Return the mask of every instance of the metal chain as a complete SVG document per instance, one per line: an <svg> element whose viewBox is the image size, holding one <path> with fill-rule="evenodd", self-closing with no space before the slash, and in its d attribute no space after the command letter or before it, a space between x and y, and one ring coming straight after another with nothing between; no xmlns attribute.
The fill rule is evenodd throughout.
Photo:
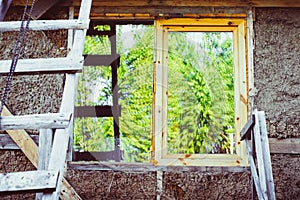
<svg viewBox="0 0 300 200"><path fill-rule="evenodd" d="M20 55L21 49L23 45L24 41L27 31L29 28L30 18L32 14L33 9L35 2L35 0L32 1L32 3L27 20L25 28L24 29L24 24L26 13L28 8L29 0L26 0L26 4L24 10L21 21L21 25L18 34L14 49L12 57L12 60L9 73L7 78L5 87L1 101L0 111L0 115L2 113L3 107L5 104L10 88L12 78L15 71L16 66Z"/></svg>

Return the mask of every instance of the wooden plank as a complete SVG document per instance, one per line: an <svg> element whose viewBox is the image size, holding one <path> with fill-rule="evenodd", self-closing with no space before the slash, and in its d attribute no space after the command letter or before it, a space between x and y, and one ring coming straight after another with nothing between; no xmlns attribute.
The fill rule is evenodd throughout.
<svg viewBox="0 0 300 200"><path fill-rule="evenodd" d="M37 145L34 141L25 130L7 130L8 134L19 147L26 156L37 169L38 163L38 149ZM67 200L71 199L76 200L81 200L80 196L78 195L74 189L68 182L68 181L63 178L62 191L60 195L61 198ZM8 110L6 106L3 106L2 116L10 116L12 115L10 111Z"/></svg>
<svg viewBox="0 0 300 200"><path fill-rule="evenodd" d="M38 156L38 170L45 170L48 168L51 151L52 147L53 131L52 129L40 129L39 136ZM40 200L42 197L43 193L36 193L36 200Z"/></svg>
<svg viewBox="0 0 300 200"><path fill-rule="evenodd" d="M254 117L252 114L251 116L248 120L244 127L242 129L240 133L241 140L243 140L247 138L249 141L251 138L251 131L253 128L255 123L254 121Z"/></svg>
<svg viewBox="0 0 300 200"><path fill-rule="evenodd" d="M176 0L163 0L165 1L157 0L148 1L140 0L117 0L113 1L107 0L93 0L93 7L122 7L126 6L135 7L143 7L147 6L156 7L167 7L174 6L179 7L196 6L221 7L250 7L248 6L257 7L300 7L300 2L297 0L283 0L285 1L279 0L233 0L195 0L186 1ZM63 1L56 6L80 6L80 0L75 0L71 2L69 1ZM21 6L25 6L25 0L14 0L12 5Z"/></svg>
<svg viewBox="0 0 300 200"><path fill-rule="evenodd" d="M249 93L248 102L248 116L251 116L253 111L254 103L255 90L254 85L254 60L253 56L254 46L254 39L253 20L253 13L252 9L249 9L247 12L247 47L248 75L248 95Z"/></svg>
<svg viewBox="0 0 300 200"><path fill-rule="evenodd" d="M82 69L82 67L84 58L78 55L77 59L72 59L68 57L60 58L50 58L28 59L22 59L18 60L18 63L16 68L15 73L22 73L43 72L52 72L63 73L69 71L74 72L83 70ZM10 66L12 61L10 60L1 60L0 63L0 74L3 73L8 73L10 69Z"/></svg>
<svg viewBox="0 0 300 200"><path fill-rule="evenodd" d="M53 171L35 171L17 172L4 174L0 174L0 192L4 192L25 191L40 191L44 190L51 191L55 190L57 183L58 176L59 172L55 170L51 170Z"/></svg>
<svg viewBox="0 0 300 200"><path fill-rule="evenodd" d="M1 117L0 120L0 129L3 130L11 130L30 129L37 129L50 128L59 129L68 127L70 122L71 116L71 114L57 113L53 113L51 114L35 114L31 115L15 116L9 116Z"/></svg>
<svg viewBox="0 0 300 200"><path fill-rule="evenodd" d="M153 164L149 163L131 163L103 162L88 162L82 161L78 162L78 161L74 162L74 161L68 163L68 168L71 169L79 170L86 171L84 170L91 171L105 171L128 172L154 172L158 171L171 172L181 171L182 172L217 172L221 173L228 172L233 172L240 173L249 172L250 168L248 166L240 167L242 166L230 167L221 167L213 166L215 167L203 166L154 166Z"/></svg>
<svg viewBox="0 0 300 200"><path fill-rule="evenodd" d="M157 192L156 200L160 200L163 193L163 171L156 171L156 177L157 181L156 194Z"/></svg>
<svg viewBox="0 0 300 200"><path fill-rule="evenodd" d="M39 134L39 138L38 155L38 170L45 170L48 168L49 162L52 146L53 134L53 130L51 129L41 129Z"/></svg>
<svg viewBox="0 0 300 200"><path fill-rule="evenodd" d="M257 173L256 168L255 162L254 162L252 150L250 145L248 139L245 139L246 148L247 148L248 157L250 165L251 173L253 180L253 181L255 185L257 195L259 200L263 200L264 198L264 196L261 189L260 180Z"/></svg>
<svg viewBox="0 0 300 200"><path fill-rule="evenodd" d="M57 19L59 20L41 20L31 21L29 26L28 29L31 30L37 31L38 30L50 30L69 29L88 29L88 21L84 21L73 19L75 20L61 20ZM0 32L19 31L21 25L21 21L7 21L3 22L0 22Z"/></svg>
<svg viewBox="0 0 300 200"><path fill-rule="evenodd" d="M36 144L33 140L25 130L8 130L6 131L8 134L19 147L24 153L34 166L37 167L38 163L38 148ZM2 115L3 116L10 116L12 115L5 105L3 108Z"/></svg>
<svg viewBox="0 0 300 200"><path fill-rule="evenodd" d="M37 19L42 16L45 12L55 5L55 4L60 1L58 0L40 0L36 2L32 12L31 16L33 19Z"/></svg>
<svg viewBox="0 0 300 200"><path fill-rule="evenodd" d="M202 18L198 19L188 18L170 18L168 19L163 19L159 20L160 24L164 27L173 26L184 26L188 28L190 26L222 26L226 27L224 28L225 30L227 26L228 27L237 27L242 23L245 21L242 19L222 18Z"/></svg>
<svg viewBox="0 0 300 200"><path fill-rule="evenodd" d="M270 152L268 138L267 130L266 125L265 114L263 111L259 111L258 114L258 116L260 127L262 150L264 161L264 165L266 178L266 182L268 199L271 200L275 200L276 198L275 193L275 189L273 177L272 169Z"/></svg>
<svg viewBox="0 0 300 200"><path fill-rule="evenodd" d="M172 12L177 14L181 12L184 17L187 14L193 14L197 15L196 17L245 17L246 8L242 7L236 7L232 8L228 7L205 7L197 5L198 6L190 6L182 7L173 5L168 7L159 7L145 6L141 7L127 6L120 6L108 7L110 6L102 7L92 7L91 14L91 19L95 19L99 18L106 19L136 19L153 20L155 17L163 14L165 16L172 16ZM127 16L123 15L126 14Z"/></svg>
<svg viewBox="0 0 300 200"><path fill-rule="evenodd" d="M282 139L272 138L268 138L269 142L270 152L273 154L300 154L300 138L290 138Z"/></svg>
<svg viewBox="0 0 300 200"><path fill-rule="evenodd" d="M73 133L73 129L72 131L73 126L72 126L65 129L58 129L55 133L53 142L53 146L51 154L49 163L48 170L59 170L61 174L59 177L57 186L56 191L50 194L44 194L42 198L44 200L49 199L58 199L61 186L62 179L63 177L64 169L67 153L69 141L69 131ZM66 74L66 78L64 90L63 97L61 105L60 112L73 112L74 106L75 95L76 85L76 75L74 74ZM73 118L73 116L71 121L72 123Z"/></svg>
<svg viewBox="0 0 300 200"><path fill-rule="evenodd" d="M154 43L155 41L154 47L155 51L154 52L153 75L153 82L154 80L153 87L153 109L152 107L153 112L152 117L153 121L152 136L152 161L155 165L159 164L156 161L162 158L162 147L163 121L163 102L162 98L163 88L163 64L162 66L163 58L163 30L159 22L155 21L155 30Z"/></svg>
<svg viewBox="0 0 300 200"><path fill-rule="evenodd" d="M266 178L265 167L264 169L265 163L263 155L262 144L260 129L259 124L260 123L257 123L254 126L254 135L255 149L257 160L257 164L258 168L261 191L264 199L268 199L267 194ZM253 113L254 113L255 119L256 122L259 122L258 113L257 109L255 109Z"/></svg>
<svg viewBox="0 0 300 200"><path fill-rule="evenodd" d="M0 149L5 150L16 150L21 149L18 146L12 139L8 134L0 134ZM30 135L30 136L34 141L37 145L39 141L39 135Z"/></svg>
<svg viewBox="0 0 300 200"><path fill-rule="evenodd" d="M114 63L117 62L118 65L120 61L120 55L116 54L118 55L84 55L84 66L110 66Z"/></svg>

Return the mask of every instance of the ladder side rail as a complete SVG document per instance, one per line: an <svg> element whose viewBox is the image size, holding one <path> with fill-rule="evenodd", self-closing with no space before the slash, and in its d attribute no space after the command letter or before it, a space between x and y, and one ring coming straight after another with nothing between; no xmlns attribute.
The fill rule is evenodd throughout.
<svg viewBox="0 0 300 200"><path fill-rule="evenodd" d="M53 145L49 163L48 170L60 170L60 173L57 186L56 191L50 194L44 194L42 198L44 200L49 199L50 200L58 199L60 191L60 187L62 180L64 172L66 158L69 141L69 132L72 131L73 126L70 126L69 127L65 129L57 129L54 136ZM75 98L75 92L76 88L75 85L76 79L76 75L74 74L66 74L66 78L65 85L62 102L60 110L60 112L67 112L65 111L73 112L74 106L73 106ZM73 116L72 116L70 125L73 123Z"/></svg>
<svg viewBox="0 0 300 200"><path fill-rule="evenodd" d="M262 192L264 199L268 199L267 196L266 178L264 164L264 160L263 156L261 139L260 130L259 124L258 113L257 109L254 110L255 122L256 122L253 129L254 133L254 138L256 154L257 160L258 170L260 182Z"/></svg>
<svg viewBox="0 0 300 200"><path fill-rule="evenodd" d="M62 180L62 179L69 143L70 134L73 134L73 127L71 124L73 124L74 116L72 116L71 121L70 126L63 131L58 129L54 137L53 146L49 165L49 169L58 169L62 172L59 177L59 184ZM74 113L74 107L76 91L77 90L78 74L66 74L65 88L61 105L60 112L70 112ZM73 46L71 51L68 57L75 58L82 55L84 46L84 42L86 33L86 30L76 30L75 33ZM88 21L90 13L91 6L92 4L92 0L82 0L78 20L84 20ZM44 200L51 199L58 199L59 194L60 190L60 183L55 190L51 195L45 194L42 199Z"/></svg>
<svg viewBox="0 0 300 200"><path fill-rule="evenodd" d="M264 161L264 165L266 174L266 178L267 194L269 199L271 200L275 200L276 198L275 193L275 189L273 177L272 169L270 152L268 138L266 124L265 116L265 112L263 111L259 111L258 114L260 128L262 148L263 157Z"/></svg>
<svg viewBox="0 0 300 200"><path fill-rule="evenodd" d="M248 157L250 165L251 172L254 184L255 184L256 192L259 200L265 200L262 192L259 178L256 170L256 166L254 161L253 154L251 147L250 143L249 145L249 141L246 137L245 142L246 146L248 155Z"/></svg>

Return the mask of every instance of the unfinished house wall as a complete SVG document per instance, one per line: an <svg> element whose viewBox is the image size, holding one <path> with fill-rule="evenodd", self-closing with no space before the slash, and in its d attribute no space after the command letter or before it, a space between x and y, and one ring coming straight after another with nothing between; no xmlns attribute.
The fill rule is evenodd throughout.
<svg viewBox="0 0 300 200"><path fill-rule="evenodd" d="M255 99L255 107L266 112L269 137L281 138L292 137L299 137L300 107L300 54L299 32L300 24L299 17L300 9L277 9L264 8L256 9L254 26L255 32L255 85L257 92ZM70 166L65 177L82 198L94 200L103 199L155 199L158 195L163 199L251 199L251 181L250 172L213 172L197 170L193 168L175 168L171 170L162 172L162 178L157 178L160 172L148 171L126 171L110 170L104 171L80 170ZM31 76L14 76L10 94L8 98L8 105L14 114L21 114L55 112L59 109L63 87L64 74L36 74ZM277 199L299 199L300 193L300 155L272 155L275 186ZM56 57L66 55L66 32L30 32L26 40L26 46L21 56L23 58L38 57ZM0 173L16 171L33 170L33 166L20 151L4 151L0 150ZM13 47L16 34L0 33L0 41L1 59L9 59ZM0 199L35 199L35 194L0 194ZM16 18L21 16L22 10L16 14L15 8L7 15ZM0 83L2 89L5 83L2 76ZM62 12L62 16L67 17L66 12Z"/></svg>
<svg viewBox="0 0 300 200"><path fill-rule="evenodd" d="M31 75L15 75L12 80L9 94L6 103L8 107L14 115L18 115L44 113L57 113L59 109L63 92L64 74L40 74L36 73ZM22 50L20 55L20 59L31 58L36 58L59 57L66 56L67 50L66 46L67 36L67 31L29 31L26 36ZM35 170L35 168L21 151L7 150L0 150L0 173L6 173L20 171ZM18 33L16 32L10 32L4 33L0 32L0 60L10 59L14 48ZM7 21L20 20L22 16L24 7L11 7L8 12L5 19ZM0 193L0 199L6 200L7 199L35 199L35 193L19 194L15 194L13 195ZM68 16L63 10L58 12L57 16L51 15L51 10L45 18L57 17L64 18ZM1 98L6 81L7 75L3 76L0 76ZM31 134L36 134L36 130L28 130Z"/></svg>
<svg viewBox="0 0 300 200"><path fill-rule="evenodd" d="M256 9L256 18L254 23L255 39L254 61L255 65L254 71L255 87L257 91L255 98L255 105L258 110L262 110L266 112L267 127L270 138L300 138L300 19L300 8L291 9L265 8L263 9ZM300 195L300 155L290 155L278 154L272 156L273 174L277 199L299 199Z"/></svg>

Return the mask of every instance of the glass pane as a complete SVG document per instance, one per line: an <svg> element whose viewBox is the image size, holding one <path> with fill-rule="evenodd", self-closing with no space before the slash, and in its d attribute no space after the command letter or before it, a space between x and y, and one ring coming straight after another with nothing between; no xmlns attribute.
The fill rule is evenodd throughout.
<svg viewBox="0 0 300 200"><path fill-rule="evenodd" d="M234 101L233 60L232 33L222 32L169 32L168 37L168 50L169 54L168 59L168 153L174 154L183 153L193 154L206 153L234 153Z"/></svg>

